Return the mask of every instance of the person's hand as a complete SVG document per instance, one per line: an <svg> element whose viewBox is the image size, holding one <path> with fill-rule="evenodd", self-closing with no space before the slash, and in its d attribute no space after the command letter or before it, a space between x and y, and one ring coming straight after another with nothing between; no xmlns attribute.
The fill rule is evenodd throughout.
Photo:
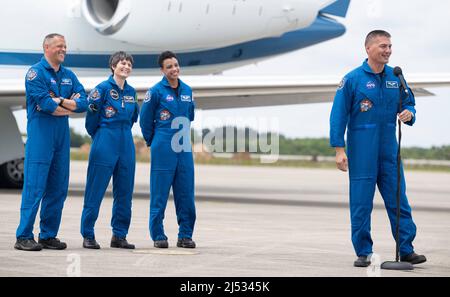
<svg viewBox="0 0 450 297"><path fill-rule="evenodd" d="M399 114L398 113L398 118L404 123L408 122L412 120L413 116L412 112L406 109L404 110Z"/></svg>
<svg viewBox="0 0 450 297"><path fill-rule="evenodd" d="M336 165L339 170L346 172L348 169L348 161L347 156L345 152L344 148L336 148Z"/></svg>
<svg viewBox="0 0 450 297"><path fill-rule="evenodd" d="M73 93L70 98L70 100L74 100L80 98L80 94L78 93Z"/></svg>
<svg viewBox="0 0 450 297"><path fill-rule="evenodd" d="M61 101L61 99L57 97L52 97L52 98L55 103L59 105Z"/></svg>

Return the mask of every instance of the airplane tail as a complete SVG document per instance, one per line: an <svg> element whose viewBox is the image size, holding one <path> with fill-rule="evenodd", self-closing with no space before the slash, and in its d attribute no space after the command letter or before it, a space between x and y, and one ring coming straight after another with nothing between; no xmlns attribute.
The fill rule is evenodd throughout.
<svg viewBox="0 0 450 297"><path fill-rule="evenodd" d="M345 17L349 8L350 0L338 0L324 8L319 11L319 13L323 14L327 14L341 17Z"/></svg>

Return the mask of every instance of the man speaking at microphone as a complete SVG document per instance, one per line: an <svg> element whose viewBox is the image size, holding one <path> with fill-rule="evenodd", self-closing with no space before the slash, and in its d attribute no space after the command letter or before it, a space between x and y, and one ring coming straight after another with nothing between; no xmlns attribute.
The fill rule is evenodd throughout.
<svg viewBox="0 0 450 297"><path fill-rule="evenodd" d="M365 47L368 57L361 66L348 73L342 80L337 90L334 100L330 118L330 145L336 149L336 162L338 169L345 171L349 170L350 190L351 234L353 244L357 257L354 266L359 267L366 267L371 264L370 259L373 243L370 235L374 193L376 184L383 199L390 220L392 232L395 238L396 222L397 164L397 153L398 145L396 137L396 121L397 117L405 124L412 126L415 121L415 102L413 93L408 89L404 90L400 78L394 75L393 67L387 66L392 51L391 36L388 32L381 30L374 30L367 35L365 41ZM406 194L406 186L403 171L401 167L400 194L400 221L399 232L400 260L415 264L426 262L426 256L415 254L412 243L416 235L416 227L413 221L410 208ZM344 135L347 128L347 153L346 155ZM402 96L402 105L399 109L400 91Z"/></svg>

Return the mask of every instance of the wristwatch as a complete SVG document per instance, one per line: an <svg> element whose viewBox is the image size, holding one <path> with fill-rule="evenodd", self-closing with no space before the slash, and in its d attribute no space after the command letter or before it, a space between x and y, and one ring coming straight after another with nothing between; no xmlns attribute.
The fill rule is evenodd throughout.
<svg viewBox="0 0 450 297"><path fill-rule="evenodd" d="M63 104L63 103L65 99L64 98L60 98L60 101L59 106L61 106L62 108Z"/></svg>

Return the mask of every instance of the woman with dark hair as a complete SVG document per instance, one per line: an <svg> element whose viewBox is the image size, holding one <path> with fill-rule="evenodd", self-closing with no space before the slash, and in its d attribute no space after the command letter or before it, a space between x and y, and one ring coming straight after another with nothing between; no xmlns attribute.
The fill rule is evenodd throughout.
<svg viewBox="0 0 450 297"><path fill-rule="evenodd" d="M165 233L163 223L167 203L170 190L172 188L179 228L177 246L183 248L195 248L196 244L192 239L196 219L195 196L194 164L190 137L191 125L195 115L195 103L191 88L179 78L180 68L177 57L172 51L165 51L159 56L158 61L164 76L161 81L148 90L142 108L140 122L141 130L146 143L151 149L150 204L150 215L149 224L150 234L156 248L169 248L168 239Z"/></svg>
<svg viewBox="0 0 450 297"><path fill-rule="evenodd" d="M89 104L85 125L87 132L93 138L89 159L83 211L81 219L81 233L83 237L83 248L97 249L101 248L95 239L94 226L99 214L99 208L110 180L113 175L113 204L111 224L113 233L110 246L116 248L134 249L134 245L128 243L126 239L131 219L132 194L134 186L135 164L135 149L131 129L133 125L137 120L139 112L135 89L127 84L126 80L132 71L133 57L125 52L117 52L112 55L109 64L112 74L109 78L98 85L91 91L88 98Z"/></svg>

